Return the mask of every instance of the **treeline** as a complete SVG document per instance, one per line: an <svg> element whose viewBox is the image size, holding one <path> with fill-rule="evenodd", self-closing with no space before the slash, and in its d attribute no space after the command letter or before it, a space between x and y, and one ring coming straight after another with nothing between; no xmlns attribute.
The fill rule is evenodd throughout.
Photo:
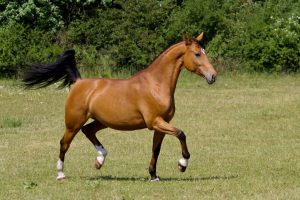
<svg viewBox="0 0 300 200"><path fill-rule="evenodd" d="M300 72L300 0L170 0L56 0L20 0L16 1L2 0L0 4L0 75L17 75L33 63L41 63L53 61L63 49L74 48L77 53L78 64L82 71L97 71L98 75L121 70L129 70L134 71L142 69L166 48L172 44L181 40L183 32L188 31L192 37L204 31L208 40L207 49L212 60L220 71L273 72L283 73Z"/></svg>

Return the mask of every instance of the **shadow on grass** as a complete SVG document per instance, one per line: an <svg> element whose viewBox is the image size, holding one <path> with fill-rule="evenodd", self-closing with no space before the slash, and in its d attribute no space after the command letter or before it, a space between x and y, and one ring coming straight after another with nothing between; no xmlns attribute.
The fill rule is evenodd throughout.
<svg viewBox="0 0 300 200"><path fill-rule="evenodd" d="M170 181L170 182L179 181L187 182L200 181L219 180L227 180L234 179L238 178L238 175L229 175L227 176L217 176L199 177L190 177L180 178L176 177L172 178L173 177L165 178L159 177L159 178L161 182L165 182ZM87 177L82 177L85 179L89 181L94 181L98 180L107 181L134 181L147 182L151 179L150 178L144 177L119 177L108 175L106 176Z"/></svg>

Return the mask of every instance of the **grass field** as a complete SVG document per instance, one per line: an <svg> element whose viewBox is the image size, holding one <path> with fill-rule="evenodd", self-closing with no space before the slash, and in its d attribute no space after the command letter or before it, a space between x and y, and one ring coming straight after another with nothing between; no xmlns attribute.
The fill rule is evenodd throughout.
<svg viewBox="0 0 300 200"><path fill-rule="evenodd" d="M97 155L91 143L80 133L76 136L66 157L65 170L68 179L61 182L56 181L56 163L59 151L59 141L63 135L64 123L64 101L68 90L56 90L52 87L33 91L24 91L16 81L0 80L0 199L144 199L300 199L300 76L246 75L232 75L220 76L215 84L209 87L202 78L183 73L178 83L176 93L176 103L177 109L172 124L185 131L191 156L189 167L185 173L180 173L177 168L177 162L181 155L180 145L177 139L170 136L165 137L157 168L161 181L153 183L149 182L148 165L151 157L152 133L146 129L132 132L122 132L109 129L101 131L98 136L109 152L105 165L99 172L94 167L94 160Z"/></svg>

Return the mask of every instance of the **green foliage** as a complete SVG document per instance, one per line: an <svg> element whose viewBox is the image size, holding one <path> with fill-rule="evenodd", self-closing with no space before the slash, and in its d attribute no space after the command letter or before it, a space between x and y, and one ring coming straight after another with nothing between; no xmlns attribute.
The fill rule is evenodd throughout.
<svg viewBox="0 0 300 200"><path fill-rule="evenodd" d="M215 65L219 71L249 71L285 73L299 72L300 66L300 5L298 0L288 0L284 1L276 0L176 0L103 0L99 1L93 0L23 0L15 1L1 0L0 5L0 73L16 73L29 63L38 62L46 62L53 59L63 48L76 48L78 64L82 71L92 75L111 76L112 72L126 70L133 71L140 70L146 66L167 47L176 42L182 40L182 34L186 31L195 36L204 30L208 41L207 50Z"/></svg>
<svg viewBox="0 0 300 200"><path fill-rule="evenodd" d="M27 190L28 189L33 189L39 185L35 182L31 181L27 181L23 183L23 188Z"/></svg>
<svg viewBox="0 0 300 200"><path fill-rule="evenodd" d="M22 125L22 120L18 118L2 118L4 119L0 120L0 128L14 128L21 127Z"/></svg>
<svg viewBox="0 0 300 200"><path fill-rule="evenodd" d="M91 10L96 7L102 4L105 5L109 4L113 0L104 0L100 1L92 0L55 0L51 1L47 0L24 0L14 1L2 0L0 3L0 21L1 24L11 24L20 23L50 31L53 33L61 28L65 25L69 24L71 20L78 18L79 15L87 10Z"/></svg>
<svg viewBox="0 0 300 200"><path fill-rule="evenodd" d="M239 11L235 11L235 16L224 21L227 28L224 30L219 30L217 35L213 39L210 49L213 53L215 58L219 57L235 60L234 70L245 71L276 72L295 72L300 70L300 48L299 44L300 40L300 17L295 10L299 10L299 5L297 1L290 0L285 2L279 1L275 3L274 1L256 2L251 2L243 5Z"/></svg>
<svg viewBox="0 0 300 200"><path fill-rule="evenodd" d="M27 1L23 0L24 1L11 1L5 2L5 9L0 15L0 19L3 24L14 24L17 22L35 26L48 30L51 29L55 30L63 26L63 20L61 15L60 15L58 7L52 3L47 1L38 1L36 2L32 0Z"/></svg>
<svg viewBox="0 0 300 200"><path fill-rule="evenodd" d="M50 61L60 53L62 49L56 44L52 43L51 34L45 32L37 29L31 29L25 26L18 24L13 25L15 26L5 26L0 28L0 74L18 74L19 71L29 64L39 62L43 62Z"/></svg>
<svg viewBox="0 0 300 200"><path fill-rule="evenodd" d="M174 7L174 3L170 1L159 2L155 0L138 0L133 1L118 1L118 8L104 9L99 9L96 14L92 17L88 15L79 20L77 20L70 24L67 34L68 41L71 45L76 44L93 46L97 50L94 54L95 59L99 59L99 56L105 56L112 60L115 66L140 69L147 65L151 60L161 52L162 48L166 47L166 42L163 37L162 33L166 23L166 19Z"/></svg>
<svg viewBox="0 0 300 200"><path fill-rule="evenodd" d="M198 0L193 0L191 1L185 1L181 8L178 9L173 12L169 19L170 21L169 26L165 28L166 39L172 41L172 43L181 39L184 32L188 32L190 35L195 36L204 31L207 37L210 41L214 37L219 30L223 29L223 16L224 12L223 11L224 7L222 5L219 0L212 0L208 1Z"/></svg>

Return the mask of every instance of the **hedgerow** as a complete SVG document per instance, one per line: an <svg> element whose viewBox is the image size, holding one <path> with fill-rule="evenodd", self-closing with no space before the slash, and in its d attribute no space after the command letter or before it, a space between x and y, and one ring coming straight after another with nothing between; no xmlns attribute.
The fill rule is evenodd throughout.
<svg viewBox="0 0 300 200"><path fill-rule="evenodd" d="M268 0L264 1L258 0L220 0L134 0L130 1L122 0L67 0L63 1L31 0L7 1L0 1L0 73L14 75L25 69L30 63L51 61L65 48L76 48L77 54L78 66L87 71L91 69L99 70L104 69L110 72L122 70L139 70L145 67L160 53L170 45L181 40L183 32L188 32L194 36L204 31L207 38L207 50L213 62L219 71L247 71L284 73L299 72L300 64L300 18L299 14L300 6L298 0Z"/></svg>

